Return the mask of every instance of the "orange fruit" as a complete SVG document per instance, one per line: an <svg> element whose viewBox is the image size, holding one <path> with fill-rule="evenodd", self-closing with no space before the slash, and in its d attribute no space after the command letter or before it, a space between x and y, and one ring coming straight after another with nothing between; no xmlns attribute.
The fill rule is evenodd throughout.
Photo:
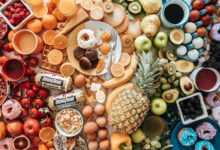
<svg viewBox="0 0 220 150"><path fill-rule="evenodd" d="M109 43L102 43L100 47L100 50L103 55L107 55L111 50L111 47Z"/></svg>
<svg viewBox="0 0 220 150"><path fill-rule="evenodd" d="M41 129L39 133L39 137L43 142L47 142L52 140L54 137L56 133L56 132L53 128L49 127L45 127Z"/></svg>
<svg viewBox="0 0 220 150"><path fill-rule="evenodd" d="M102 20L104 16L104 12L102 8L98 6L97 6L93 8L92 8L90 12L90 15L92 19L97 20Z"/></svg>
<svg viewBox="0 0 220 150"><path fill-rule="evenodd" d="M43 28L42 23L39 19L33 19L27 22L29 23L26 24L26 28L34 32L35 33L40 33L41 32Z"/></svg>
<svg viewBox="0 0 220 150"><path fill-rule="evenodd" d="M57 7L61 13L65 16L69 17L73 16L76 11L77 7L75 0L60 0L59 2L58 0Z"/></svg>
<svg viewBox="0 0 220 150"><path fill-rule="evenodd" d="M33 8L33 13L36 18L43 18L46 14L47 16L48 10L48 9L46 5L44 4L42 4Z"/></svg>
<svg viewBox="0 0 220 150"><path fill-rule="evenodd" d="M54 47L58 49L65 49L67 47L67 43L68 41L66 37L67 36L61 35L57 35L54 40Z"/></svg>
<svg viewBox="0 0 220 150"><path fill-rule="evenodd" d="M48 54L47 55L48 62L53 65L57 65L61 64L61 63L63 60L63 54L60 50L54 49L55 50L50 50Z"/></svg>
<svg viewBox="0 0 220 150"><path fill-rule="evenodd" d="M63 63L60 68L60 71L63 76L70 76L74 74L75 70L74 66L69 62L65 62L67 63Z"/></svg>
<svg viewBox="0 0 220 150"><path fill-rule="evenodd" d="M44 32L43 37L44 42L48 45L53 45L54 44L54 40L57 35L57 32L54 30L46 30L48 31Z"/></svg>
<svg viewBox="0 0 220 150"><path fill-rule="evenodd" d="M40 143L38 146L38 150L49 150L46 145L47 144Z"/></svg>
<svg viewBox="0 0 220 150"><path fill-rule="evenodd" d="M46 145L48 148L54 148L54 142L52 141L48 141Z"/></svg>
<svg viewBox="0 0 220 150"><path fill-rule="evenodd" d="M39 5L43 3L43 0L25 0L25 2L34 7Z"/></svg>
<svg viewBox="0 0 220 150"><path fill-rule="evenodd" d="M122 52L119 62L125 67L128 65L129 65L130 61L130 55L128 53L124 52Z"/></svg>
<svg viewBox="0 0 220 150"><path fill-rule="evenodd" d="M67 18L56 8L52 13L57 19L57 20L62 21L63 21Z"/></svg>
<svg viewBox="0 0 220 150"><path fill-rule="evenodd" d="M11 42L12 42L12 40L14 36L17 31L15 30L11 30L8 34L8 41Z"/></svg>
<svg viewBox="0 0 220 150"><path fill-rule="evenodd" d="M100 59L98 64L96 68L96 72L100 73L102 70L103 72L103 70L105 67L105 61L101 59Z"/></svg>
<svg viewBox="0 0 220 150"><path fill-rule="evenodd" d="M34 136L32 139L32 142L31 143L36 146L41 142L40 138L38 136Z"/></svg>
<svg viewBox="0 0 220 150"><path fill-rule="evenodd" d="M48 30L51 30L56 28L57 26L57 21L56 17L50 14L46 14L48 15L44 15L44 17L42 19L42 23L44 28Z"/></svg>
<svg viewBox="0 0 220 150"><path fill-rule="evenodd" d="M100 37L103 42L109 42L111 39L111 33L109 32L104 32L100 35L102 36Z"/></svg>
<svg viewBox="0 0 220 150"><path fill-rule="evenodd" d="M114 77L120 77L124 75L125 71L125 69L123 65L119 63L115 63L117 64L113 64L111 67L111 72Z"/></svg>
<svg viewBox="0 0 220 150"><path fill-rule="evenodd" d="M52 1L54 0L47 0L46 3L46 5L48 9L48 13L52 13L55 8L56 8L56 4Z"/></svg>

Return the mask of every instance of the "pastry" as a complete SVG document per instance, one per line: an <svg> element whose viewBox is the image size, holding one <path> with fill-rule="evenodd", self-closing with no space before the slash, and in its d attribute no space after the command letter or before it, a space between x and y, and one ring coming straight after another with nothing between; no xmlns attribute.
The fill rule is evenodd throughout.
<svg viewBox="0 0 220 150"><path fill-rule="evenodd" d="M216 134L217 131L216 130L209 122L204 122L200 124L196 127L196 129L197 133L200 138L206 140L210 140L214 138Z"/></svg>
<svg viewBox="0 0 220 150"><path fill-rule="evenodd" d="M194 145L197 140L197 133L191 128L184 128L180 130L178 134L178 139L180 143L184 146L190 146Z"/></svg>
<svg viewBox="0 0 220 150"><path fill-rule="evenodd" d="M5 118L11 120L15 119L16 118L21 114L22 110L22 108L20 104L17 100L7 100L2 106L2 113L4 117Z"/></svg>
<svg viewBox="0 0 220 150"><path fill-rule="evenodd" d="M78 47L74 50L74 57L78 60L80 60L85 54L85 52L86 50L82 48Z"/></svg>
<svg viewBox="0 0 220 150"><path fill-rule="evenodd" d="M89 49L95 47L95 46L97 43L98 42L95 36L95 35L94 31L93 31L89 29L83 29L78 33L77 38L77 40L79 47L86 49Z"/></svg>
<svg viewBox="0 0 220 150"><path fill-rule="evenodd" d="M220 93L218 92L211 92L213 93L209 93L206 98L205 100L208 105L212 107L220 106Z"/></svg>
<svg viewBox="0 0 220 150"><path fill-rule="evenodd" d="M79 62L80 63L80 67L85 70L88 70L92 68L92 64L90 60L86 57L82 57Z"/></svg>
<svg viewBox="0 0 220 150"><path fill-rule="evenodd" d="M91 61L99 60L98 59L98 52L94 49L88 49L87 51L86 49L85 56L86 57Z"/></svg>
<svg viewBox="0 0 220 150"><path fill-rule="evenodd" d="M195 146L195 150L215 150L214 146L208 141L202 140L204 141L201 141L197 142Z"/></svg>
<svg viewBox="0 0 220 150"><path fill-rule="evenodd" d="M96 59L96 60L91 61L92 65L92 68L96 68L98 64L99 60L100 59Z"/></svg>

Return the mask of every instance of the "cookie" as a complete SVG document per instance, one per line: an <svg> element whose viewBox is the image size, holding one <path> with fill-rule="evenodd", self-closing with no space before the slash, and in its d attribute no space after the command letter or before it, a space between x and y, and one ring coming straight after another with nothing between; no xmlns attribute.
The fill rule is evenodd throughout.
<svg viewBox="0 0 220 150"><path fill-rule="evenodd" d="M79 47L78 47L74 50L73 54L74 52L74 57L79 61L85 54L85 52L86 50Z"/></svg>
<svg viewBox="0 0 220 150"><path fill-rule="evenodd" d="M94 49L88 49L90 50L86 50L85 53L85 57L87 57L90 61L94 61L98 59L98 52Z"/></svg>
<svg viewBox="0 0 220 150"><path fill-rule="evenodd" d="M80 66L81 68L85 70L88 70L92 68L92 64L90 60L86 57L81 57L80 62L79 60Z"/></svg>

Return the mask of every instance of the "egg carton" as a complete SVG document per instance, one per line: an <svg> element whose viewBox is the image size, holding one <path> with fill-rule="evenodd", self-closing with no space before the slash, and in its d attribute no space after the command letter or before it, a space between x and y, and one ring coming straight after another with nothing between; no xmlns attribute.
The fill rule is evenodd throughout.
<svg viewBox="0 0 220 150"><path fill-rule="evenodd" d="M32 9L22 0L8 0L6 3L1 6L0 4L0 16L5 20L8 25L12 30L16 30L23 27L28 21L34 17L34 15ZM30 15L28 16L22 21L17 25L15 26L11 24L9 20L3 13L8 7L8 6L13 4L17 2L22 2L25 7L27 8L30 13Z"/></svg>
<svg viewBox="0 0 220 150"><path fill-rule="evenodd" d="M43 51L41 58L40 68L50 71L60 73L60 66L66 61L67 55L66 51L64 50L60 50L63 54L63 59L62 63L61 63L58 65L53 65L48 62L47 55L49 52L50 51L57 48L53 48L55 47L53 46L45 45Z"/></svg>

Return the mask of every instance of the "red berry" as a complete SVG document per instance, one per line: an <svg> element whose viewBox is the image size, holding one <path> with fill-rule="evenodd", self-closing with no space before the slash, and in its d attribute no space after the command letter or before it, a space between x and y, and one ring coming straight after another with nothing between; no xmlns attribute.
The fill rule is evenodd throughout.
<svg viewBox="0 0 220 150"><path fill-rule="evenodd" d="M39 61L37 57L30 57L28 61L28 65L32 67L36 67L39 63Z"/></svg>
<svg viewBox="0 0 220 150"><path fill-rule="evenodd" d="M9 20L11 24L15 26L16 24L15 20L11 18L10 20Z"/></svg>
<svg viewBox="0 0 220 150"><path fill-rule="evenodd" d="M39 90L39 86L34 84L32 87L32 91L33 90L36 92L40 91Z"/></svg>
<svg viewBox="0 0 220 150"><path fill-rule="evenodd" d="M15 9L13 8L11 8L10 11L13 15L15 13Z"/></svg>
<svg viewBox="0 0 220 150"><path fill-rule="evenodd" d="M45 101L43 99L39 98L38 98L34 100L33 105L35 107L38 109L44 106L45 105Z"/></svg>
<svg viewBox="0 0 220 150"><path fill-rule="evenodd" d="M36 94L34 90L31 89L27 89L26 91L26 95L32 98L35 97Z"/></svg>
<svg viewBox="0 0 220 150"><path fill-rule="evenodd" d="M20 85L21 87L22 88L30 89L31 87L31 85L29 81L23 81L23 83L22 81Z"/></svg>
<svg viewBox="0 0 220 150"><path fill-rule="evenodd" d="M17 8L15 12L16 13L20 13L22 11L21 8Z"/></svg>
<svg viewBox="0 0 220 150"><path fill-rule="evenodd" d="M22 107L27 108L31 106L31 100L29 98L25 97L21 99L20 102Z"/></svg>
<svg viewBox="0 0 220 150"><path fill-rule="evenodd" d="M22 108L21 118L23 119L27 117L29 115L28 111L24 108Z"/></svg>
<svg viewBox="0 0 220 150"><path fill-rule="evenodd" d="M49 90L44 88L42 88L38 91L38 95L44 98L45 100L49 95Z"/></svg>
<svg viewBox="0 0 220 150"><path fill-rule="evenodd" d="M35 76L35 71L31 69L28 68L26 71L26 74L30 76Z"/></svg>

